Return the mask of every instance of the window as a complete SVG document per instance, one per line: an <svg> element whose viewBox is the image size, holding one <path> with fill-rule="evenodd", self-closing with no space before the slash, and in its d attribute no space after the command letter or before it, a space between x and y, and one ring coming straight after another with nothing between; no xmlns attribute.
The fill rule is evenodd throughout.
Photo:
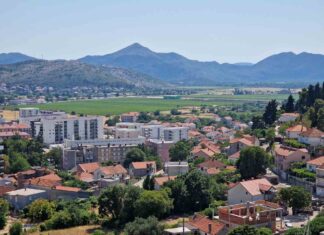
<svg viewBox="0 0 324 235"><path fill-rule="evenodd" d="M304 160L305 159L305 155L304 157L303 155L301 159Z"/></svg>

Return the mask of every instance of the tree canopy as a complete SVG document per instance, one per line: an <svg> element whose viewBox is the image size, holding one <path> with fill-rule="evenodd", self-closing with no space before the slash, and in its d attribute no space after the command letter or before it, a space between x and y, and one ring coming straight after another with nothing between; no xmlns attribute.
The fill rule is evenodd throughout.
<svg viewBox="0 0 324 235"><path fill-rule="evenodd" d="M292 186L288 188L284 188L279 191L279 197L282 202L289 207L292 207L294 213L299 209L305 208L306 207L310 205L311 201L311 194L303 188L298 186Z"/></svg>
<svg viewBox="0 0 324 235"><path fill-rule="evenodd" d="M254 146L250 147L247 147L240 151L240 156L237 162L237 167L243 179L249 179L266 173L266 169L268 166L270 162L270 156L269 154L265 152L265 150L260 147Z"/></svg>
<svg viewBox="0 0 324 235"><path fill-rule="evenodd" d="M173 161L181 161L186 160L189 155L190 155L191 145L189 142L190 141L182 140L180 141L179 141L171 147L169 151L170 155L170 159Z"/></svg>

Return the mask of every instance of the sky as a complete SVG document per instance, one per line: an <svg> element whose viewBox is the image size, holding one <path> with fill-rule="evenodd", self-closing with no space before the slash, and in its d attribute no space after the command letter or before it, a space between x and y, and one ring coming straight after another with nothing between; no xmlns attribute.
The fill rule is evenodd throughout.
<svg viewBox="0 0 324 235"><path fill-rule="evenodd" d="M18 0L0 0L0 53L11 52L19 52L39 58L50 59L74 59L89 55L101 55L111 53L131 44L137 42L157 52L175 52L192 59L204 61L213 61L233 63L240 62L256 62L270 55L282 52L291 51L299 53L304 51L314 53L324 54L324 0L318 0Z"/></svg>

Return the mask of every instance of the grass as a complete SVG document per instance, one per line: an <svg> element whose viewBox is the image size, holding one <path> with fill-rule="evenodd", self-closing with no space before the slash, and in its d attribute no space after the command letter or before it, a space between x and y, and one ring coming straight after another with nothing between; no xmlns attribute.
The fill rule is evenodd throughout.
<svg viewBox="0 0 324 235"><path fill-rule="evenodd" d="M282 101L287 99L289 95L287 94L269 94L261 95L256 94L246 95L226 95L208 94L195 94L190 96L190 97L201 98L205 98L217 100L217 99L221 100L225 100L223 99L230 101L230 100L235 101L241 100L242 101L268 101L272 99L276 99L278 101ZM298 95L294 95L294 98L297 99L298 97Z"/></svg>
<svg viewBox="0 0 324 235"><path fill-rule="evenodd" d="M73 111L80 114L99 115L104 115L108 114L112 115L119 114L132 111L136 111L151 112L158 110L163 111L169 110L174 108L178 108L188 106L215 105L230 105L240 103L234 100L224 101L206 101L198 99L189 99L169 100L153 98L132 98L114 98L102 100L86 100L74 101L60 102L44 104L23 106L18 107L38 107L45 110L60 110L65 111L69 113Z"/></svg>
<svg viewBox="0 0 324 235"><path fill-rule="evenodd" d="M96 230L102 228L98 225L87 225L85 226L80 226L71 228L56 230L52 230L48 231L40 232L29 233L29 235L67 235L71 234L76 235L88 235L92 233ZM112 232L111 234L113 234Z"/></svg>

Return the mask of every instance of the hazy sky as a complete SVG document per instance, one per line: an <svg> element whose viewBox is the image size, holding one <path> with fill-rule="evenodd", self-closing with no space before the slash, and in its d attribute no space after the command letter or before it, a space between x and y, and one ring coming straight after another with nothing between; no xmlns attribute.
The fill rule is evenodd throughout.
<svg viewBox="0 0 324 235"><path fill-rule="evenodd" d="M177 52L189 58L206 61L213 60L220 62L255 62L269 55L280 52L289 51L299 52L304 51L324 54L324 0L184 0L19 0L0 0L0 52L20 52L40 58L49 59L74 59L89 54L107 54L122 48L132 43L137 42L155 51L164 52Z"/></svg>

